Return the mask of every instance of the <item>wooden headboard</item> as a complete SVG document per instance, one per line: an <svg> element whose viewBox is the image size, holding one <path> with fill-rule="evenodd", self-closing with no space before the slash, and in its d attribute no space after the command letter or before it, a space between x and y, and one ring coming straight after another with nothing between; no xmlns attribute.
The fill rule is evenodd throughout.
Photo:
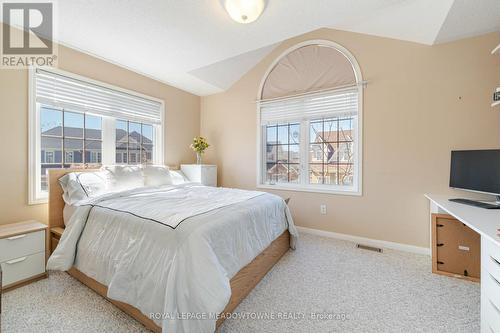
<svg viewBox="0 0 500 333"><path fill-rule="evenodd" d="M48 213L48 223L49 229L55 227L60 227L64 228L63 210L65 204L62 196L63 192L58 180L65 175L72 172L86 172L99 171L95 169L70 169L49 169L49 182Z"/></svg>

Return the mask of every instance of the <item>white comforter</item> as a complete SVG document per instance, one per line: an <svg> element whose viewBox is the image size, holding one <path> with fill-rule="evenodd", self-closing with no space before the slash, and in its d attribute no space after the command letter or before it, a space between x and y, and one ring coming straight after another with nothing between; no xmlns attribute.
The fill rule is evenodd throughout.
<svg viewBox="0 0 500 333"><path fill-rule="evenodd" d="M73 266L108 287L108 297L133 305L151 318L167 332L214 332L217 316L224 309L231 296L230 279L288 228L292 236L291 241L293 248L297 233L287 206L281 198L268 193L208 187L192 184L140 189L102 196L80 204L68 223L57 248L49 259L47 267L53 270L67 270Z"/></svg>

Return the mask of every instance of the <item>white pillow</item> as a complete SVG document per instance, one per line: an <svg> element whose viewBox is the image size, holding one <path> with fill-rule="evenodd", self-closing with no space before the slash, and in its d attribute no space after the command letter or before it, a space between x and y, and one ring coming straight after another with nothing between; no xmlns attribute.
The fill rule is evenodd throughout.
<svg viewBox="0 0 500 333"><path fill-rule="evenodd" d="M99 171L97 172L75 172L69 173L60 178L59 182L63 190L63 199L67 205L72 205L82 200L98 196L107 192L107 185L106 181L107 177L107 172L103 171Z"/></svg>
<svg viewBox="0 0 500 333"><path fill-rule="evenodd" d="M171 184L176 185L185 184L183 183L189 182L189 179L179 170L170 170Z"/></svg>
<svg viewBox="0 0 500 333"><path fill-rule="evenodd" d="M114 191L122 191L145 186L144 185L144 177L140 166L128 165L117 165L115 166L104 166L100 169L108 172L107 182L109 190Z"/></svg>
<svg viewBox="0 0 500 333"><path fill-rule="evenodd" d="M147 165L143 167L144 180L145 186L157 186L168 185L172 184L170 173L168 167L159 165Z"/></svg>

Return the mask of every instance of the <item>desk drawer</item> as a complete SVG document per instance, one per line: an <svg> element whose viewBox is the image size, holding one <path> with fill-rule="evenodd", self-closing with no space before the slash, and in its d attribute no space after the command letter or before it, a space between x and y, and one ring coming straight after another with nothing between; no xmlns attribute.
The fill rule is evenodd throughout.
<svg viewBox="0 0 500 333"><path fill-rule="evenodd" d="M500 247L496 245L484 237L482 237L482 242L481 240L483 259L485 259L487 255L488 256L494 259L498 262L500 263Z"/></svg>
<svg viewBox="0 0 500 333"><path fill-rule="evenodd" d="M496 246L490 243L489 245L485 242L489 242L483 238L481 242L483 250L481 254L481 265L486 272L491 275L498 281L500 281L500 260L498 260L495 252L490 251L490 246Z"/></svg>
<svg viewBox="0 0 500 333"><path fill-rule="evenodd" d="M2 273L2 288L16 282L41 274L45 272L45 252L38 253L14 259L9 260L5 262L1 263Z"/></svg>
<svg viewBox="0 0 500 333"><path fill-rule="evenodd" d="M497 309L500 309L500 282L494 278L491 274L487 273L483 278L481 282L482 286L481 285L482 291L482 297L486 297L488 301L492 303Z"/></svg>
<svg viewBox="0 0 500 333"><path fill-rule="evenodd" d="M33 232L14 236L0 239L0 263L13 259L45 251L45 231L41 230L42 231Z"/></svg>
<svg viewBox="0 0 500 333"><path fill-rule="evenodd" d="M486 308L482 310L485 311L486 315L486 322L492 332L499 333L500 333L500 313L499 309L490 301L488 300L484 303Z"/></svg>

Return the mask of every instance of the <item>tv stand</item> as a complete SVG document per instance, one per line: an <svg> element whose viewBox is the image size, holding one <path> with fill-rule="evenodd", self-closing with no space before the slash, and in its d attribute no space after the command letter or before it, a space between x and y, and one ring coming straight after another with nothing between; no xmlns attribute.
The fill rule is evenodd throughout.
<svg viewBox="0 0 500 333"><path fill-rule="evenodd" d="M492 204L484 202L474 200L458 198L452 198L454 199L449 199L449 201L476 207L488 209L500 209L500 205L498 204Z"/></svg>

